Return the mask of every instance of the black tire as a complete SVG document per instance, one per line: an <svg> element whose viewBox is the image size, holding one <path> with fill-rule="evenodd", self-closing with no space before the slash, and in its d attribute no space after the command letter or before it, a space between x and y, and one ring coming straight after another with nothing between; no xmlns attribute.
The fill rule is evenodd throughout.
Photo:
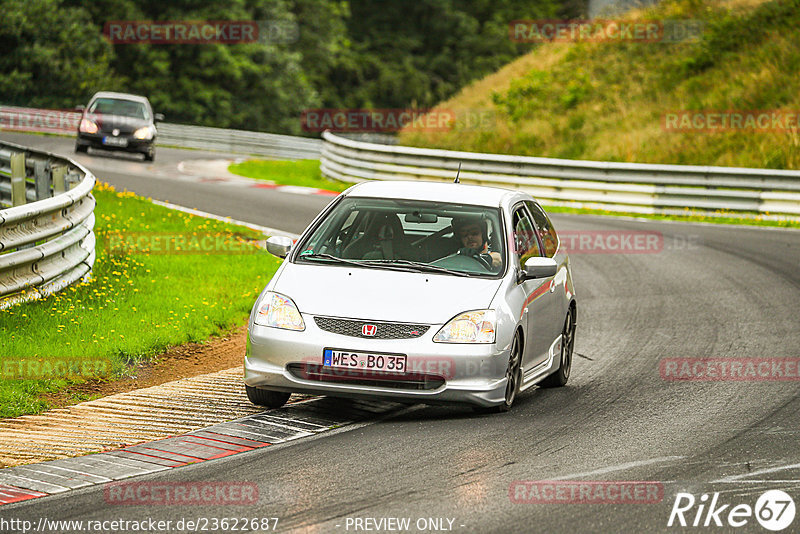
<svg viewBox="0 0 800 534"><path fill-rule="evenodd" d="M88 147L87 145L83 145L76 143L75 148L75 152L78 153L87 153L88 151Z"/></svg>
<svg viewBox="0 0 800 534"><path fill-rule="evenodd" d="M546 388L563 387L568 381L570 375L574 346L575 332L576 326L575 311L571 306L566 317L562 333L563 337L561 345L560 361L560 365L558 370L547 377L540 383L541 387Z"/></svg>
<svg viewBox="0 0 800 534"><path fill-rule="evenodd" d="M148 152L143 153L144 159L144 161L153 162L155 157L155 151L152 147Z"/></svg>
<svg viewBox="0 0 800 534"><path fill-rule="evenodd" d="M485 413L508 412L513 404L519 391L522 376L521 371L522 347L520 335L517 333L514 338L506 374L507 382L505 397L504 402L496 406L487 408L477 406L472 409L479 413Z"/></svg>
<svg viewBox="0 0 800 534"><path fill-rule="evenodd" d="M254 404L271 408L279 408L287 402L291 395L291 393L280 392L256 388L246 385L246 392L249 400Z"/></svg>

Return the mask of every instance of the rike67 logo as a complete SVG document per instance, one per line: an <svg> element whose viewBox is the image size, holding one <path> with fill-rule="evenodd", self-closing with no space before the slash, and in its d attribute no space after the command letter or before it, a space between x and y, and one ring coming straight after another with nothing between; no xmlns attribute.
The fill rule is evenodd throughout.
<svg viewBox="0 0 800 534"><path fill-rule="evenodd" d="M791 525L795 517L796 509L794 501L791 496L780 490L769 490L760 495L756 501L754 508L745 503L733 505L729 503L722 503L718 492L714 492L709 503L709 494L702 494L698 500L691 494L682 492L677 494L669 518L667 526L696 527L724 526L737 528L747 525L754 517L762 527L771 531L781 531Z"/></svg>

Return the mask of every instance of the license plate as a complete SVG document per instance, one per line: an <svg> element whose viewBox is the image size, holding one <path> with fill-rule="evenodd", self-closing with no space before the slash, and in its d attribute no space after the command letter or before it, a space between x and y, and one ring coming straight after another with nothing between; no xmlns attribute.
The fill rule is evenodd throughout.
<svg viewBox="0 0 800 534"><path fill-rule="evenodd" d="M323 366L335 368L371 370L375 371L402 372L406 371L407 356L396 354L379 354L356 352L344 350L330 349L324 349L323 354Z"/></svg>
<svg viewBox="0 0 800 534"><path fill-rule="evenodd" d="M127 146L128 142L127 138L111 137L103 137L103 144L111 146L123 146L121 147Z"/></svg>

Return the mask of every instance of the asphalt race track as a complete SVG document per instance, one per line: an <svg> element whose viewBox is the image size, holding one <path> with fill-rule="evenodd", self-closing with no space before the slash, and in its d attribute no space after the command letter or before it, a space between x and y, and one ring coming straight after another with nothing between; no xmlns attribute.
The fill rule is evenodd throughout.
<svg viewBox="0 0 800 534"><path fill-rule="evenodd" d="M190 177L179 170L178 165L184 161L219 159L235 159L243 156L214 152L157 148L155 163L145 163L139 155L121 153L90 151L90 155L77 154L73 151L75 139L62 137L0 132L0 139L65 156L87 166L98 179L111 184L120 190L130 190L140 195L221 215L229 216L255 224L298 234L304 230L309 221L330 201L331 197L290 194L275 190L239 187L213 182L214 176Z"/></svg>
<svg viewBox="0 0 800 534"><path fill-rule="evenodd" d="M581 216L553 216L559 232L657 232L657 246L637 254L582 250L571 254L578 301L577 351L568 387L558 390L530 390L520 396L509 414L475 415L469 408L413 406L388 413L365 424L346 426L322 435L135 479L156 482L248 481L259 484L259 503L247 506L114 506L106 504L102 487L97 486L0 508L0 519L163 520L279 517L278 531L337 532L392 531L363 519L410 518L410 531L500 532L769 532L751 515L740 529L728 525L728 513L739 503L754 507L761 493L774 489L788 493L800 508L800 381L797 368L786 365L784 380L665 380L665 358L800 358L800 231L654 222ZM330 198L173 179L180 160L220 158L203 152L160 149L153 165L118 156L78 156L100 179L143 195L298 234ZM552 503L531 502L531 490L518 492L518 481L648 481L659 493L655 501L612 499L612 503L571 502L568 485L550 485ZM698 503L684 514L690 526L695 519L702 494L719 493L717 505L730 505L718 516L725 526L703 528L704 510L696 527L667 526L678 492L693 494ZM73 156L71 139L2 133L0 138ZM800 516L784 532L800 532Z"/></svg>

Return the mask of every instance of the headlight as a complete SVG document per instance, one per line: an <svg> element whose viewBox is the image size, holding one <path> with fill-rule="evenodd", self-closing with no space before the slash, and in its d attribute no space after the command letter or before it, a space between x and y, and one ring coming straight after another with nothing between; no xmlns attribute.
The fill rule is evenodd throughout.
<svg viewBox="0 0 800 534"><path fill-rule="evenodd" d="M146 126L136 130L133 135L134 138L143 140L152 139L154 134L154 130L152 126Z"/></svg>
<svg viewBox="0 0 800 534"><path fill-rule="evenodd" d="M496 319L496 314L495 310L477 310L465 312L459 315L454 318L442 327L432 340L435 342L458 343L491 343L495 342Z"/></svg>
<svg viewBox="0 0 800 534"><path fill-rule="evenodd" d="M79 126L79 131L86 133L93 134L97 132L98 128L96 124L92 121L88 119L82 119Z"/></svg>
<svg viewBox="0 0 800 534"><path fill-rule="evenodd" d="M264 297L259 306L255 316L254 322L259 325L292 330L302 331L305 329L304 322L294 302L289 298L283 295L269 291Z"/></svg>

